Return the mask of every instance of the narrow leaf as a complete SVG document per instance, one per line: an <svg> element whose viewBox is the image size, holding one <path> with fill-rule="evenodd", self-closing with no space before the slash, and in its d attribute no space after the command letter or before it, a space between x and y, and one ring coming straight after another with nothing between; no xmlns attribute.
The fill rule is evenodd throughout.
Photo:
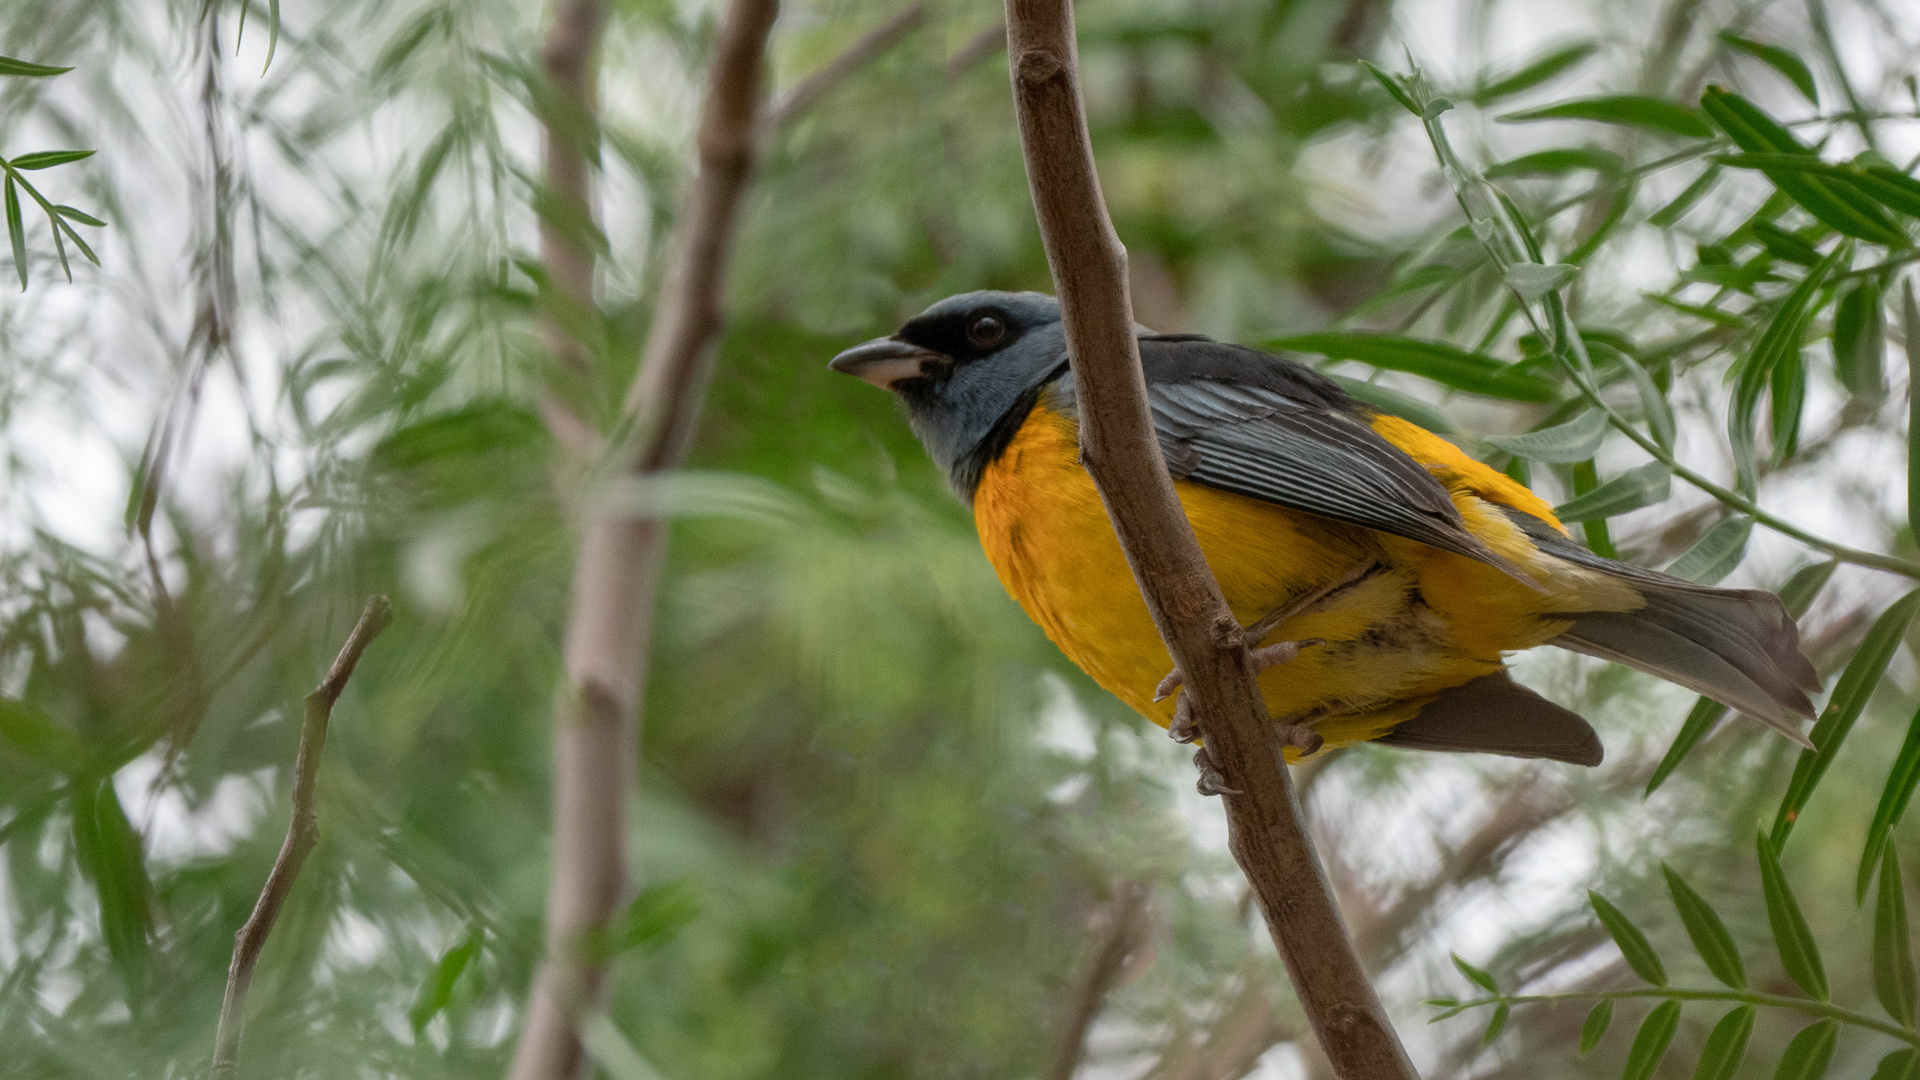
<svg viewBox="0 0 1920 1080"><path fill-rule="evenodd" d="M1762 61L1787 78L1809 102L1818 105L1817 88L1812 74L1806 63L1794 53L1784 47L1767 44L1743 37L1730 30L1722 30L1718 36L1726 45Z"/></svg>
<svg viewBox="0 0 1920 1080"><path fill-rule="evenodd" d="M1643 1022L1632 1044L1623 1075L1625 1080L1649 1080L1655 1073L1677 1030L1681 1009L1680 1001L1668 1000L1656 1007Z"/></svg>
<svg viewBox="0 0 1920 1080"><path fill-rule="evenodd" d="M1916 589L1889 606L1869 631L1844 670L1810 735L1815 748L1801 752L1773 826L1772 842L1775 847L1783 846L1795 823L1881 679L1920 604L1920 589Z"/></svg>
<svg viewBox="0 0 1920 1080"><path fill-rule="evenodd" d="M1671 469L1662 463L1655 462L1628 470L1597 488L1555 508L1555 515L1564 522L1581 522L1614 516L1662 502L1670 495Z"/></svg>
<svg viewBox="0 0 1920 1080"><path fill-rule="evenodd" d="M1510 1007L1508 1003L1502 1001L1494 1010L1482 1039L1483 1045L1491 1045L1499 1036L1506 1026L1510 1016Z"/></svg>
<svg viewBox="0 0 1920 1080"><path fill-rule="evenodd" d="M1588 889L1588 897L1594 910L1620 949L1629 966L1646 981L1655 985L1666 985L1666 975L1657 954L1644 935L1624 914L1597 892Z"/></svg>
<svg viewBox="0 0 1920 1080"><path fill-rule="evenodd" d="M1595 1049L1609 1028L1614 1013L1614 1001L1610 998L1602 998L1591 1010L1583 1023L1578 1051L1580 1056L1585 1056Z"/></svg>
<svg viewBox="0 0 1920 1080"><path fill-rule="evenodd" d="M38 170L94 156L95 150L65 150L63 151L45 151L26 154L12 160L11 164L14 168L22 170Z"/></svg>
<svg viewBox="0 0 1920 1080"><path fill-rule="evenodd" d="M57 67L31 63L11 58L0 56L0 76L35 77L49 77L71 71L72 67Z"/></svg>
<svg viewBox="0 0 1920 1080"><path fill-rule="evenodd" d="M1797 451L1800 426L1806 395L1806 372L1798 347L1788 349L1774 366L1770 382L1770 422L1773 461L1778 464L1790 459Z"/></svg>
<svg viewBox="0 0 1920 1080"><path fill-rule="evenodd" d="M1456 954L1450 954L1452 961L1458 970L1471 981L1493 995L1499 993L1497 984L1489 973L1465 960Z"/></svg>
<svg viewBox="0 0 1920 1080"><path fill-rule="evenodd" d="M1675 420L1665 394L1644 367L1633 357L1623 352L1619 354L1619 358L1639 394L1648 427L1656 443L1668 450L1672 449L1675 437Z"/></svg>
<svg viewBox="0 0 1920 1080"><path fill-rule="evenodd" d="M1914 380L1909 378L1909 437L1908 458L1909 530L1920 541L1920 389L1913 385ZM1908 278L1903 283L1903 332L1910 371L1920 371L1920 304L1916 303L1912 279Z"/></svg>
<svg viewBox="0 0 1920 1080"><path fill-rule="evenodd" d="M1702 109L1747 154L1796 155L1794 160L1753 161L1744 163L1762 168L1776 188L1823 222L1844 234L1888 246L1906 246L1909 238L1885 214L1878 204L1859 196L1856 190L1843 195L1829 178L1813 174L1832 167L1821 162L1786 129L1745 98L1716 87L1709 87L1702 98Z"/></svg>
<svg viewBox="0 0 1920 1080"><path fill-rule="evenodd" d="M1557 119L1578 119L1618 124L1666 132L1690 138L1710 138L1714 132L1695 109L1661 99L1638 95L1614 95L1568 101L1531 110L1503 115L1497 118L1501 122L1510 123Z"/></svg>
<svg viewBox="0 0 1920 1080"><path fill-rule="evenodd" d="M1314 353L1335 359L1360 361L1377 367L1419 375L1463 391L1527 402L1548 402L1559 396L1555 384L1540 376L1513 370L1511 365L1483 354L1473 353L1445 343L1385 334L1324 332L1271 339L1264 343L1266 348Z"/></svg>
<svg viewBox="0 0 1920 1080"><path fill-rule="evenodd" d="M479 950L482 941L477 933L455 944L439 959L431 976L422 989L409 1013L409 1018L417 1040L433 1017L450 1006L457 982Z"/></svg>
<svg viewBox="0 0 1920 1080"><path fill-rule="evenodd" d="M1920 1080L1920 1049L1908 1048L1890 1053L1880 1061L1870 1080Z"/></svg>
<svg viewBox="0 0 1920 1080"><path fill-rule="evenodd" d="M1491 80L1473 92L1471 99L1474 103L1482 105L1517 94L1540 84L1578 65L1598 51L1598 45L1591 42L1579 42L1557 48L1528 63L1511 73Z"/></svg>
<svg viewBox="0 0 1920 1080"><path fill-rule="evenodd" d="M1718 523L1677 558L1665 571L1670 574L1698 584L1709 585L1717 584L1738 567L1744 556L1754 523L1751 517L1737 515Z"/></svg>
<svg viewBox="0 0 1920 1080"><path fill-rule="evenodd" d="M1915 1020L1916 978L1904 897L1904 884L1894 847L1888 844L1881 861L1880 879L1874 918L1873 943L1873 972L1876 995L1893 1020L1902 1025L1911 1025Z"/></svg>
<svg viewBox="0 0 1920 1080"><path fill-rule="evenodd" d="M1746 975L1739 951L1724 923L1710 905L1672 868L1662 862L1662 869L1677 909L1690 938L1712 974L1732 989L1746 989Z"/></svg>
<svg viewBox="0 0 1920 1080"><path fill-rule="evenodd" d="M1516 456L1539 462L1569 464L1591 458L1601 445L1608 427L1606 413L1596 409L1583 413L1569 422L1545 429L1508 436L1484 436L1483 441Z"/></svg>
<svg viewBox="0 0 1920 1080"><path fill-rule="evenodd" d="M1650 778L1645 793L1650 796L1672 773L1710 732L1715 724L1730 711L1728 707L1712 699L1703 696L1697 701L1672 744Z"/></svg>
<svg viewBox="0 0 1920 1080"><path fill-rule="evenodd" d="M1829 995L1823 966L1815 943L1781 867L1776 850L1764 832L1757 837L1763 887L1770 925L1785 971L1793 981L1812 997L1824 1001Z"/></svg>
<svg viewBox="0 0 1920 1080"><path fill-rule="evenodd" d="M28 271L24 227L15 179L12 175L7 175L4 186L4 205L13 258L23 293L28 285Z"/></svg>
<svg viewBox="0 0 1920 1080"><path fill-rule="evenodd" d="M1885 321L1881 287L1875 278L1865 277L1841 295L1836 305L1831 340L1836 376L1852 395L1871 401L1878 401L1885 393L1884 357L1885 347Z"/></svg>
<svg viewBox="0 0 1920 1080"><path fill-rule="evenodd" d="M1352 396L1382 413L1407 420L1437 434L1445 435L1459 434L1461 429L1448 415L1432 405L1411 396L1380 385L1332 373L1330 377Z"/></svg>
<svg viewBox="0 0 1920 1080"><path fill-rule="evenodd" d="M87 759L88 749L85 741L59 725L39 709L23 701L0 697L0 744L63 772L73 772L81 768Z"/></svg>
<svg viewBox="0 0 1920 1080"><path fill-rule="evenodd" d="M1754 1024L1756 1009L1751 1005L1742 1005L1728 1012L1712 1029L1703 1048L1702 1055L1693 1075L1693 1080L1732 1080L1742 1061Z"/></svg>
<svg viewBox="0 0 1920 1080"><path fill-rule="evenodd" d="M1807 565L1796 571L1778 591L1781 601L1793 618L1797 620L1803 617L1810 608L1813 601L1831 578L1839 563L1836 559Z"/></svg>
<svg viewBox="0 0 1920 1080"><path fill-rule="evenodd" d="M100 219L70 206L55 205L55 212L61 217L96 227L105 227L107 223Z"/></svg>
<svg viewBox="0 0 1920 1080"><path fill-rule="evenodd" d="M1505 274L1506 284L1525 301L1533 301L1563 286L1579 273L1579 267L1562 263L1546 264L1531 262L1516 262L1508 267Z"/></svg>
<svg viewBox="0 0 1920 1080"><path fill-rule="evenodd" d="M1500 179L1518 176L1557 175L1578 170L1590 170L1609 175L1616 175L1625 171L1625 162L1619 155L1599 148L1582 147L1578 148L1560 148L1538 151L1489 166L1482 173L1488 179Z"/></svg>
<svg viewBox="0 0 1920 1080"><path fill-rule="evenodd" d="M1838 1021L1830 1018L1818 1021L1799 1032L1790 1042L1774 1075L1774 1080L1819 1080L1827 1071L1834 1053L1839 1027Z"/></svg>
<svg viewBox="0 0 1920 1080"><path fill-rule="evenodd" d="M1421 109L1402 84L1399 77L1386 72L1363 59L1360 64L1377 80L1402 107L1416 116L1421 116Z"/></svg>
<svg viewBox="0 0 1920 1080"><path fill-rule="evenodd" d="M1720 166L1714 165L1703 172L1669 203L1648 217L1648 223L1656 228L1665 229L1678 222L1715 184L1721 174Z"/></svg>
<svg viewBox="0 0 1920 1080"><path fill-rule="evenodd" d="M1856 900L1863 902L1882 848L1904 813L1920 780L1920 713L1916 713L1901 749L1895 759L1869 827L1857 876Z"/></svg>
<svg viewBox="0 0 1920 1080"><path fill-rule="evenodd" d="M111 956L127 984L130 997L138 997L143 991L149 955L149 936L152 930L151 901L153 889L145 868L141 844L125 814L110 778L77 782L71 795L74 851L84 873L93 883L99 906L101 930Z"/></svg>

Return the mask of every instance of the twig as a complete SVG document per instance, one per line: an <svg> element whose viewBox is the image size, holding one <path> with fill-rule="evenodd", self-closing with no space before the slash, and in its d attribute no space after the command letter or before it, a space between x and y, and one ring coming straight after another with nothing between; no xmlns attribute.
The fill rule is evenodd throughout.
<svg viewBox="0 0 1920 1080"><path fill-rule="evenodd" d="M1246 1075L1272 1046L1296 1036L1294 1032L1276 1016L1265 987L1263 974L1257 966L1250 966L1239 990L1214 1021L1203 1039L1197 1042L1183 1035L1167 1049L1141 1080L1235 1080Z"/></svg>
<svg viewBox="0 0 1920 1080"><path fill-rule="evenodd" d="M946 67L946 79L951 82L964 75L996 49L1005 46L1007 39L1007 24L1002 20L978 32L949 57Z"/></svg>
<svg viewBox="0 0 1920 1080"><path fill-rule="evenodd" d="M1340 1076L1356 1080L1409 1080L1416 1075L1356 955L1303 822L1248 660L1245 633L1233 618L1184 517L1152 431L1127 286L1126 255L1107 215L1097 179L1075 69L1077 61L1070 0L1008 0L1009 62L1032 198L1062 308L1081 410L1081 451L1158 627L1193 697L1209 756L1238 794L1226 796L1230 847L1259 897L1269 928L1316 1034Z"/></svg>
<svg viewBox="0 0 1920 1080"><path fill-rule="evenodd" d="M540 402L543 418L558 442L582 462L590 457L597 442L593 425L565 401L568 396L577 398L592 374L587 345L569 328L597 312L594 299L595 257L581 234L593 221L588 153L597 142L596 51L602 17L598 0L561 0L542 50L543 73L552 92L551 113L543 118L545 193L549 209L540 217L540 246L549 295L540 321L542 338L558 367Z"/></svg>
<svg viewBox="0 0 1920 1080"><path fill-rule="evenodd" d="M211 1073L214 1080L226 1080L236 1075L248 991L257 961L305 858L316 844L319 832L315 807L315 785L332 710L368 645L392 620L390 604L385 596L372 597L326 676L306 699L291 795L291 816L287 834L249 918L237 934L218 1023Z"/></svg>
<svg viewBox="0 0 1920 1080"><path fill-rule="evenodd" d="M760 124L763 137L799 116L866 64L893 47L922 24L925 13L925 2L917 2L909 5L890 19L856 41L839 55L793 87L767 108Z"/></svg>
<svg viewBox="0 0 1920 1080"><path fill-rule="evenodd" d="M1129 957L1138 950L1148 927L1145 918L1151 890L1138 882L1119 882L1114 899L1103 914L1104 926L1097 945L1069 1003L1053 1063L1045 1075L1048 1080L1071 1080L1084 1056L1086 1037L1099 1010L1122 973Z"/></svg>
<svg viewBox="0 0 1920 1080"><path fill-rule="evenodd" d="M513 1080L561 1080L579 1073L584 1052L573 1018L599 994L604 964L585 945L612 915L626 887L626 810L639 750L639 697L666 534L663 523L651 518L602 516L587 521L576 561L564 654L566 682L554 705L553 867L545 914L544 955L529 998L527 1017L509 1074ZM698 173L685 194L641 364L623 407L627 441L613 448L612 461L628 474L671 468L678 461L694 427L710 376L710 352L721 325L721 287L743 192L752 170L765 45L778 9L777 0L732 0L723 23L709 76L698 140Z"/></svg>

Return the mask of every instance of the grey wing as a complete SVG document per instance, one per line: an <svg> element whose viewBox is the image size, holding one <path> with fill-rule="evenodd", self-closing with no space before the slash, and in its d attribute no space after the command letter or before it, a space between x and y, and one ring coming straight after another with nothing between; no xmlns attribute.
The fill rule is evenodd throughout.
<svg viewBox="0 0 1920 1080"><path fill-rule="evenodd" d="M1173 477L1418 542L1488 563L1532 586L1531 580L1469 532L1444 487L1420 465L1357 418L1343 412L1289 398L1277 390L1223 381L1152 382L1148 388L1157 436Z"/></svg>
<svg viewBox="0 0 1920 1080"><path fill-rule="evenodd" d="M1417 715L1377 740L1380 744L1420 750L1489 753L1528 758L1546 758L1584 766L1599 765L1604 755L1599 737L1582 717L1549 701L1513 681L1503 670L1443 691Z"/></svg>

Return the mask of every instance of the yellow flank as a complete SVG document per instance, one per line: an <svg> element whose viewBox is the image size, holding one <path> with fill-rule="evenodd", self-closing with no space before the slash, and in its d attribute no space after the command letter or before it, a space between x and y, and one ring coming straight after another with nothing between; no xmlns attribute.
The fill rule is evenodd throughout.
<svg viewBox="0 0 1920 1080"><path fill-rule="evenodd" d="M1472 532L1531 574L1541 588L1531 589L1489 565L1409 541L1182 481L1175 485L1200 544L1235 616L1246 626L1320 589L1374 566L1375 570L1273 629L1264 642L1320 638L1327 642L1260 676L1270 715L1313 725L1331 747L1374 739L1416 714L1436 693L1499 669L1503 653L1545 643L1570 625L1552 612L1636 609L1641 599L1629 588L1541 553L1490 501L1516 507L1560 527L1546 504L1523 486L1468 457L1443 439L1402 420L1381 417L1374 429L1418 460L1448 489ZM1149 700L1171 665L1090 478L1079 463L1075 420L1048 409L1043 398L1001 457L986 469L974 496L975 521L987 555L1006 588L1065 654L1103 687L1163 727L1171 722L1175 702Z"/></svg>

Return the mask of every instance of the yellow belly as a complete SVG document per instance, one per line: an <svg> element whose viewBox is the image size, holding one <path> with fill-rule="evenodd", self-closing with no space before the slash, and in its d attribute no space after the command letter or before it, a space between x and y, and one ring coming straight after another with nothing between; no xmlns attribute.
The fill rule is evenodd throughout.
<svg viewBox="0 0 1920 1080"><path fill-rule="evenodd" d="M1568 625L1538 613L1584 606L1561 589L1531 590L1489 566L1423 545L1193 484L1175 482L1183 506L1234 615L1246 626L1373 563L1383 569L1275 628L1265 642L1319 638L1326 642L1261 675L1260 684L1271 716L1312 723L1333 747L1377 738L1418 711L1435 693L1498 669L1503 652L1542 644ZM986 553L1006 588L1065 654L1100 685L1163 727L1172 721L1175 701L1152 702L1152 690L1172 666L1109 523L1097 490L1079 462L1073 420L1038 407L1002 456L985 471L975 494L973 513Z"/></svg>

